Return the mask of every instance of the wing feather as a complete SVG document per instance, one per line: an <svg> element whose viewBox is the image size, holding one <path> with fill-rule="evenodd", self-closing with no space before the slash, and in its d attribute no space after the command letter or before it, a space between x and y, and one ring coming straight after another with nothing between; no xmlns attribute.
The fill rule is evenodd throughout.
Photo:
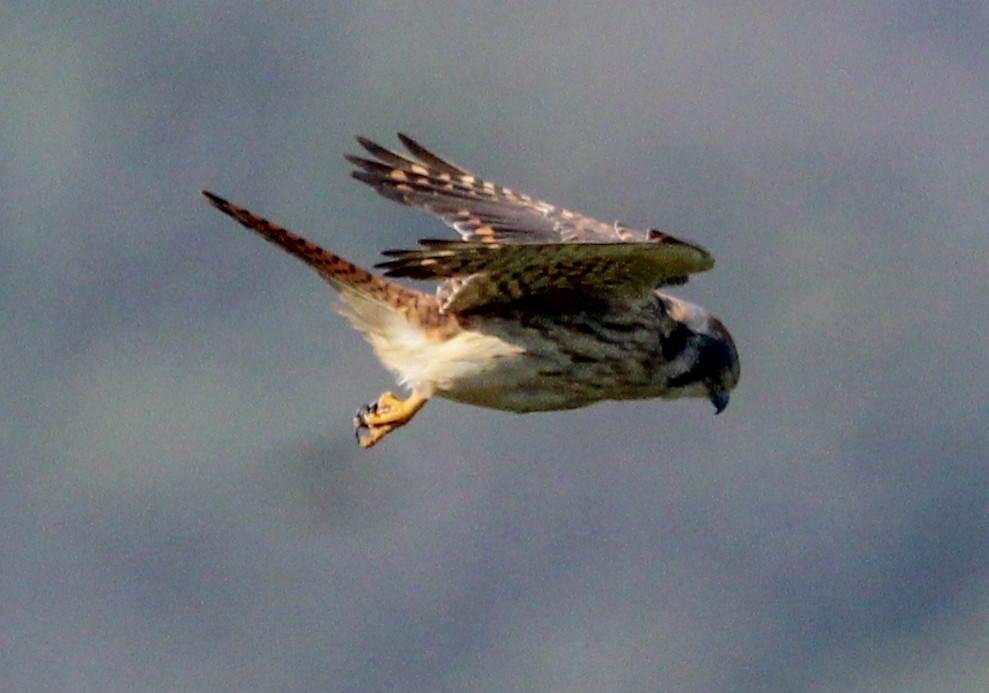
<svg viewBox="0 0 989 693"><path fill-rule="evenodd" d="M549 299L579 309L580 300L629 301L645 300L655 286L684 283L690 274L710 269L715 262L705 249L656 230L638 231L616 223L611 225L484 180L428 149L405 134L397 135L409 154L399 153L360 136L356 140L371 158L346 154L346 158L356 167L351 175L390 200L437 215L461 235L462 241L424 240L422 249L387 251L391 260L380 264L388 276L444 280L438 292L446 310L468 311L523 301L529 307Z"/></svg>
<svg viewBox="0 0 989 693"><path fill-rule="evenodd" d="M485 180L436 154L406 135L399 133L399 138L412 156L406 156L359 136L356 140L374 159L347 154L346 159L358 168L351 174L387 198L408 206L430 212L440 217L466 240L506 243L642 241L648 234L618 224L606 223L570 210L558 208L548 203Z"/></svg>
<svg viewBox="0 0 989 693"><path fill-rule="evenodd" d="M467 311L542 297L558 297L564 294L609 302L635 302L646 299L657 285L683 283L687 275L708 270L714 266L713 258L701 247L679 241L634 243L532 244L505 244L439 240L424 240L423 249L385 251L391 260L379 264L387 276L423 280L438 279L449 280L455 285L445 293L444 310Z"/></svg>

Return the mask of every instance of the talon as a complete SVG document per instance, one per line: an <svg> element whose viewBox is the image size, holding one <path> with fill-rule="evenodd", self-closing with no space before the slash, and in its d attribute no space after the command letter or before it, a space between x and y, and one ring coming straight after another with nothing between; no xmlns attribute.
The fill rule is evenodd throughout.
<svg viewBox="0 0 989 693"><path fill-rule="evenodd" d="M378 428L359 429L357 432L357 442L362 449L367 449L372 447L392 429L392 427L382 427Z"/></svg>
<svg viewBox="0 0 989 693"><path fill-rule="evenodd" d="M366 449L374 445L381 436L382 434L376 433L377 429L372 429L366 426L360 426L355 429L355 437L356 441L360 447Z"/></svg>
<svg viewBox="0 0 989 693"><path fill-rule="evenodd" d="M359 408L354 416L355 436L359 445L363 448L370 448L391 431L407 423L429 399L415 392L407 400L400 400L392 392L385 392L375 401L364 405Z"/></svg>
<svg viewBox="0 0 989 693"><path fill-rule="evenodd" d="M371 424L368 420L368 416L377 412L377 403L373 402L362 405L355 414L353 421L353 425L358 429L365 428L370 428Z"/></svg>

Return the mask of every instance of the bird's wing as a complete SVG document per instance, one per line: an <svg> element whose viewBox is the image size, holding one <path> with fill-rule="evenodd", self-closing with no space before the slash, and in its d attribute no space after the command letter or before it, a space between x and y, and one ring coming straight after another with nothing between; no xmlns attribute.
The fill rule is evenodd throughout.
<svg viewBox="0 0 989 693"><path fill-rule="evenodd" d="M659 239L641 242L585 243L543 243L511 244L491 242L433 240L422 241L423 249L385 251L391 260L380 264L387 276L447 280L441 291L445 311L469 312L513 303L536 308L540 306L579 311L584 302L632 303L645 300L657 285L685 282L687 275L713 268L714 260L704 249L668 236Z"/></svg>
<svg viewBox="0 0 989 693"><path fill-rule="evenodd" d="M395 152L363 137L357 137L357 142L374 158L370 159L348 154L345 158L357 167L352 173L353 177L367 184L383 196L408 206L430 212L440 217L460 234L463 240L493 243L601 243L646 240L663 234L657 231L638 231L616 223L607 223L548 203L482 179L459 166L437 155L406 135L397 135L410 154Z"/></svg>

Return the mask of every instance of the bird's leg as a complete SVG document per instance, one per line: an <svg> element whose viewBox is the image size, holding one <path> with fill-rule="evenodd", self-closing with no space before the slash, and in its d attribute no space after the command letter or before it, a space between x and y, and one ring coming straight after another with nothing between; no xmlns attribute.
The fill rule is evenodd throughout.
<svg viewBox="0 0 989 693"><path fill-rule="evenodd" d="M370 448L386 435L395 429L409 422L412 418L427 402L428 398L417 392L413 392L406 400L400 400L392 392L385 392L375 401L361 407L355 416L354 421L355 431L358 442L362 448Z"/></svg>

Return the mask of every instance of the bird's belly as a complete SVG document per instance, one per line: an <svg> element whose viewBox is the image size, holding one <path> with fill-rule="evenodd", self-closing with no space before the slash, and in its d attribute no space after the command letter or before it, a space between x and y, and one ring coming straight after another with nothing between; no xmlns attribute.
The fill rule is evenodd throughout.
<svg viewBox="0 0 989 693"><path fill-rule="evenodd" d="M516 315L478 318L461 334L438 347L416 352L416 359L430 365L418 370L431 376L426 379L435 394L452 400L492 408L518 412L528 412L579 408L603 400L652 398L666 395L666 379L656 332L646 321L631 322L627 325L583 314L566 316ZM407 382L416 383L416 378L407 378Z"/></svg>
<svg viewBox="0 0 989 693"><path fill-rule="evenodd" d="M626 362L612 361L588 362L575 362L524 351L501 359L484 370L452 382L449 387L436 391L440 396L463 403L520 413L572 409L583 407L604 400L650 398L664 395L663 390L639 368Z"/></svg>
<svg viewBox="0 0 989 693"><path fill-rule="evenodd" d="M577 388L572 387L570 383L556 383L534 380L480 378L472 382L457 383L456 387L436 393L442 397L463 403L495 409L520 413L572 409L585 406L601 399Z"/></svg>

